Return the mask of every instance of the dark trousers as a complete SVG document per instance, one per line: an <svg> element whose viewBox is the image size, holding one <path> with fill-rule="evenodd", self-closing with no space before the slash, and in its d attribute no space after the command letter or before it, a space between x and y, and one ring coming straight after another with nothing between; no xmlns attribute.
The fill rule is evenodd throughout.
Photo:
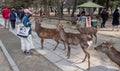
<svg viewBox="0 0 120 71"><path fill-rule="evenodd" d="M107 20L105 20L103 19L101 24L101 28L105 28L105 24Z"/></svg>
<svg viewBox="0 0 120 71"><path fill-rule="evenodd" d="M15 29L15 24L16 20L11 20L11 28L14 29Z"/></svg>

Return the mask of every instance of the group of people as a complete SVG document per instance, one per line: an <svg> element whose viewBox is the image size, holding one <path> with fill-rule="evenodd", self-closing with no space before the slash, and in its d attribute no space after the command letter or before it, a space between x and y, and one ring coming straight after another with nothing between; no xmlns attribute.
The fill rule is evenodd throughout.
<svg viewBox="0 0 120 71"><path fill-rule="evenodd" d="M119 20L119 9L116 8L112 15L113 18L111 23L112 25L112 30L116 29L115 28L116 26L118 31L119 29L119 23L120 25ZM109 13L105 7L104 10L103 8L101 12L100 13L100 17L101 15L102 22L100 27L103 28L107 27L106 26L106 23L109 17ZM79 12L78 16L77 14L77 21L79 21L80 17L81 16L85 16L86 14L85 9L84 11L84 8L82 12Z"/></svg>
<svg viewBox="0 0 120 71"><path fill-rule="evenodd" d="M119 10L116 8L112 16L113 16L113 19L111 23L113 27L112 29L113 31L116 26L117 28L117 32L119 29L119 23L120 25L119 20ZM101 13L102 23L101 24L101 28L105 28L106 21L108 20L109 14L106 8L104 8Z"/></svg>
<svg viewBox="0 0 120 71"><path fill-rule="evenodd" d="M15 30L13 29L15 29L15 25L18 18L20 20L20 24L23 24L25 28L26 27L30 27L30 29L28 33L29 33L28 37L24 38L26 37L20 37L21 41L21 48L24 54L30 54L28 55L32 54L31 49L34 49L34 47L31 34L32 34L32 30L30 20L28 19L32 16L32 12L28 9L27 8L23 9L25 8L21 7L20 8L18 11L14 8L8 9L10 8L6 7L2 9L2 15L5 21L4 23L4 27L6 30L8 24L8 28L10 28L9 23L10 20L11 24L11 29Z"/></svg>
<svg viewBox="0 0 120 71"><path fill-rule="evenodd" d="M4 28L7 28L7 24L9 29L9 20L11 23L11 27L14 31L15 27L15 25L18 18L22 24L26 27L30 27L29 34L30 35L26 38L20 37L21 39L21 49L22 49L24 54L32 54L30 50L34 48L34 46L32 40L32 35L31 37L32 31L31 24L29 19L32 15L32 12L28 9L24 9L23 7L19 7L21 8L17 10L14 8L8 9L10 8L6 7L2 9L2 15L5 21L4 24ZM119 20L119 10L117 9L116 8L113 14L113 19L112 23L113 29L112 29L113 31L116 26L117 26L117 27L119 31L119 23L120 25ZM107 8L104 8L101 13L102 23L101 24L101 28L105 28L105 24L108 19L109 14L106 9ZM83 10L81 14L82 14L83 17L85 15L85 11Z"/></svg>
<svg viewBox="0 0 120 71"><path fill-rule="evenodd" d="M10 28L10 26L11 23L11 27L14 31L15 27L15 24L18 19L22 20L22 18L24 15L23 8L21 6L21 8L17 10L14 8L9 9L8 7L4 7L2 10L2 15L5 21L4 27L6 30L7 27ZM10 23L9 25L9 20L10 22Z"/></svg>

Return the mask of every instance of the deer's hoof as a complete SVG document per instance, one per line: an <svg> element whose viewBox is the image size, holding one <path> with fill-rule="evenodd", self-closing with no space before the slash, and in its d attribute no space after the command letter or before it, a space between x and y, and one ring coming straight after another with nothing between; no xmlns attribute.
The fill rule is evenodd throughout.
<svg viewBox="0 0 120 71"><path fill-rule="evenodd" d="M68 59L71 57L67 56L67 60Z"/></svg>
<svg viewBox="0 0 120 71"><path fill-rule="evenodd" d="M87 68L87 71L91 70L89 69L91 68Z"/></svg>
<svg viewBox="0 0 120 71"><path fill-rule="evenodd" d="M56 49L53 49L54 52Z"/></svg>
<svg viewBox="0 0 120 71"><path fill-rule="evenodd" d="M82 61L80 62L82 63L86 61L84 60Z"/></svg>
<svg viewBox="0 0 120 71"><path fill-rule="evenodd" d="M66 49L67 48L62 49L65 51Z"/></svg>

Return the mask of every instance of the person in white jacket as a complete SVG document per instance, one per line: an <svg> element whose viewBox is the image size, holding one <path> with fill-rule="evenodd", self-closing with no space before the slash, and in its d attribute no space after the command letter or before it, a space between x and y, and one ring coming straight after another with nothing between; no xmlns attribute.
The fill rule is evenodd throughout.
<svg viewBox="0 0 120 71"><path fill-rule="evenodd" d="M21 49L22 49L24 54L31 54L33 53L29 50L34 49L34 47L31 34L32 34L32 30L30 20L29 19L32 15L32 13L28 10L30 9L24 9L24 13L25 13L24 17L22 19L22 24L26 27L30 27L29 34L29 36L27 38L21 37Z"/></svg>

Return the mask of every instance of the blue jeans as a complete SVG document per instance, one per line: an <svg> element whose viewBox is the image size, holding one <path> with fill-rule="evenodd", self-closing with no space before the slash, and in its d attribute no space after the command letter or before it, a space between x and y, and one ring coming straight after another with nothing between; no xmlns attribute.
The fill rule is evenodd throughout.
<svg viewBox="0 0 120 71"><path fill-rule="evenodd" d="M107 20L103 20L101 24L101 28L105 28L105 24Z"/></svg>

